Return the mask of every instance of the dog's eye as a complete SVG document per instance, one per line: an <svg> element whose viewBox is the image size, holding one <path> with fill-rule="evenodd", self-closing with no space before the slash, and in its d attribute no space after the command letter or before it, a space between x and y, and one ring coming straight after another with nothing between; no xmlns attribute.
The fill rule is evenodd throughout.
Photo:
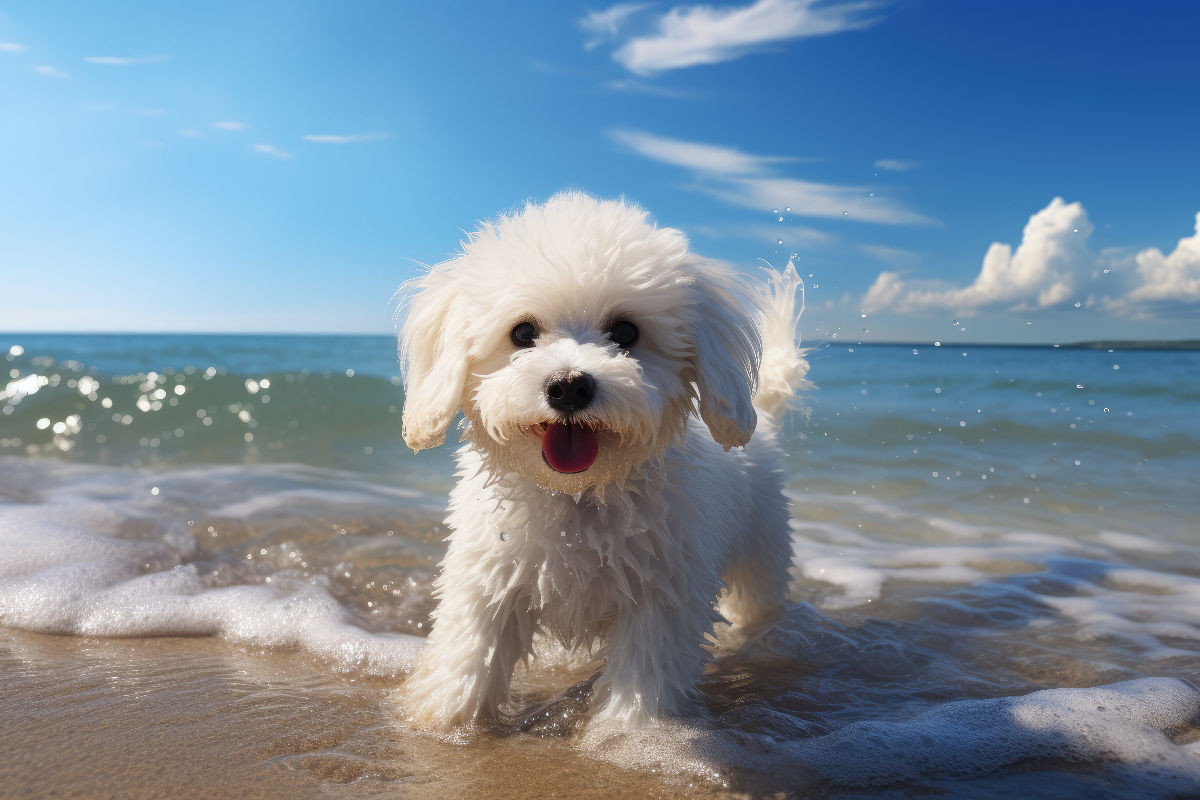
<svg viewBox="0 0 1200 800"><path fill-rule="evenodd" d="M533 323L526 321L516 324L510 334L510 338L513 344L519 348L528 348L534 346L535 341L538 337L539 331Z"/></svg>
<svg viewBox="0 0 1200 800"><path fill-rule="evenodd" d="M637 341L639 333L637 326L630 322L622 320L615 323L611 328L608 334L609 338L622 349L629 349Z"/></svg>

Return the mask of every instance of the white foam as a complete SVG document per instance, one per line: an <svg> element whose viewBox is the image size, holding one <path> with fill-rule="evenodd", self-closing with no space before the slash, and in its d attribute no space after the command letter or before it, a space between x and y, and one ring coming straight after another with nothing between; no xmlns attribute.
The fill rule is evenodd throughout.
<svg viewBox="0 0 1200 800"><path fill-rule="evenodd" d="M324 506L354 506L360 509L365 505L378 504L381 499L392 501L398 498L413 500L422 498L421 493L415 491L380 487L351 491L345 490L295 489L264 493L248 499L218 507L211 512L213 517L249 518L282 510L293 512L297 506L317 504Z"/></svg>
<svg viewBox="0 0 1200 800"><path fill-rule="evenodd" d="M755 771L769 776L792 791L823 785L861 789L913 786L924 780L969 779L988 775L1036 759L1049 767L1124 768L1120 776L1127 787L1149 796L1196 789L1200 784L1200 746L1175 744L1167 734L1200 723L1200 689L1176 679L1143 679L1090 688L1044 690L1022 696L949 702L902 720L854 722L826 735L803 738L745 734L713 720L706 726L671 721L633 734L600 728L590 730L585 741L595 755L627 765L686 775L730 777L731 770Z"/></svg>
<svg viewBox="0 0 1200 800"><path fill-rule="evenodd" d="M126 518L101 503L76 503L55 508L44 506L0 506L0 623L42 633L122 637L180 635L209 635L256 647L299 648L328 662L334 669L386 676L406 674L425 640L414 636L369 633L348 621L346 612L317 579L285 581L277 585L254 585L208 588L201 579L194 565L183 563L194 551L193 539L185 530L135 542L112 535Z"/></svg>
<svg viewBox="0 0 1200 800"><path fill-rule="evenodd" d="M1044 574L1059 584L1057 591L1041 592L1010 585L1011 592L1024 594L1032 605L1048 608L1059 615L1053 624L1074 626L1071 633L1078 641L1118 640L1150 662L1179 657L1200 657L1200 579L1165 570L1183 561L1162 560L1164 556L1185 555L1183 546L1173 546L1138 535L1108 530L1077 538L1041 531L972 525L909 513L871 498L861 503L856 518L879 530L874 536L827 521L793 520L793 545L797 574L833 589L810 598L822 610L849 609L887 601L889 586L920 584L972 587L1014 576ZM1127 566L1121 561L1130 551L1159 558L1164 570ZM1046 627L1051 621L1035 615L1024 621L1031 627ZM916 546L930 529L937 531L932 543ZM937 544L949 530L953 544ZM835 502L844 505L851 501L839 497Z"/></svg>

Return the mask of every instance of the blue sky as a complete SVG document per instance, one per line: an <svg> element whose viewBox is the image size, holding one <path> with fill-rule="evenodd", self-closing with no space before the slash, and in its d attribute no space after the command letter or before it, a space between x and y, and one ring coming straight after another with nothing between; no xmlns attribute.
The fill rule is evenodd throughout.
<svg viewBox="0 0 1200 800"><path fill-rule="evenodd" d="M42 3L0 7L0 330L391 332L391 292L424 264L447 257L474 221L568 187L637 200L663 223L687 231L696 249L749 270L762 259L779 266L792 254L808 281L806 337L838 340L1061 341L1100 338L1200 338L1200 113L1197 3L1167 3L746 0L710 5L659 3Z"/></svg>

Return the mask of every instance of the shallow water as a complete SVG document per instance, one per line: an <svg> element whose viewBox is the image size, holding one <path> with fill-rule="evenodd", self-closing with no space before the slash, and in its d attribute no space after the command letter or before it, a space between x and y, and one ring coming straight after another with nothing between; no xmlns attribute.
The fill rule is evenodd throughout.
<svg viewBox="0 0 1200 800"><path fill-rule="evenodd" d="M24 793L151 795L528 795L530 787L582 796L724 796L732 792L850 796L907 793L1182 796L1200 792L1200 693L1188 683L1200 675L1200 499L1191 488L1200 466L1200 353L835 345L813 353L815 390L786 422L796 559L789 611L774 629L747 643L723 641L704 684L708 714L635 735L584 736L587 671L548 655L517 681L517 699L500 729L459 743L416 735L401 722L393 696L426 630L430 581L443 545L440 512L451 477L449 447L415 457L402 448L393 343L371 337L0 337L0 365L10 372L0 400L0 653L7 684L1 689L0 780Z"/></svg>

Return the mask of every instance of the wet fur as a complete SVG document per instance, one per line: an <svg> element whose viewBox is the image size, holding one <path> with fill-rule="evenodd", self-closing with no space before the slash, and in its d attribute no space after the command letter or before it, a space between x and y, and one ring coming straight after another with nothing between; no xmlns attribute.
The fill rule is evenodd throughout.
<svg viewBox="0 0 1200 800"><path fill-rule="evenodd" d="M513 667L530 653L538 631L595 654L600 665L592 693L593 718L630 726L695 709L707 638L722 618L737 626L759 626L776 614L786 590L791 550L776 422L808 369L795 342L797 275L773 273L769 287L753 287L723 266L692 254L681 232L655 226L632 204L569 192L482 226L465 242L460 256L438 265L407 287L411 302L400 341L406 371L405 440L415 451L438 445L459 409L466 421L447 523L453 534L434 589L438 602L429 641L403 690L406 712L419 724L436 730L488 720L507 699ZM580 420L599 431L600 453L592 467L573 476L556 473L543 462L537 425L559 418L542 394L548 376L562 369L586 371L595 378L598 393ZM627 353L607 339L604 330L619 318L636 323L641 336ZM542 331L534 348L518 349L508 339L514 325L528 319Z"/></svg>

